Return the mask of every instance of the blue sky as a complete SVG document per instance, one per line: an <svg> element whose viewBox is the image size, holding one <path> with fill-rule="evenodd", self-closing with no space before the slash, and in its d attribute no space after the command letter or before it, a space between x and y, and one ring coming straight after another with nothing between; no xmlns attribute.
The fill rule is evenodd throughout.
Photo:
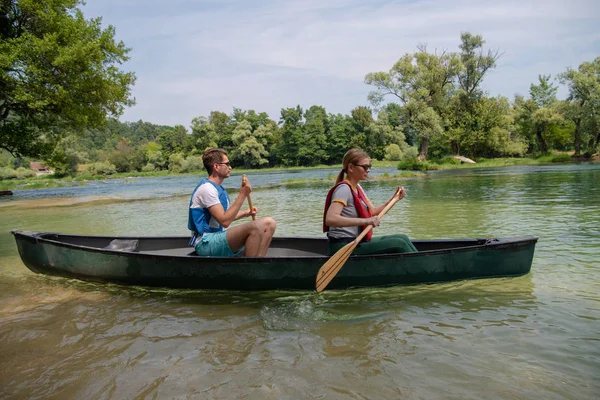
<svg viewBox="0 0 600 400"><path fill-rule="evenodd" d="M557 74L600 55L600 1L594 0L407 0L293 0L289 1L261 0L88 0L81 8L86 18L102 16L103 26L114 25L117 38L131 48L131 60L121 68L137 73L137 81L133 89L137 104L127 109L120 119L124 121L142 120L158 124L189 126L194 117L208 115L212 109L230 113L234 107L265 112L278 122L281 108L318 105L324 106L328 112L348 114L353 107L368 104L367 95L372 88L363 83L367 72L387 71L402 54L415 52L419 44L426 44L429 50L458 51L461 31L481 34L486 41L486 48L498 49L503 53L496 68L484 79L483 85L490 95L503 95L513 99L515 93L527 95L530 84L537 81L538 74ZM559 97L564 98L567 90L560 88Z"/></svg>

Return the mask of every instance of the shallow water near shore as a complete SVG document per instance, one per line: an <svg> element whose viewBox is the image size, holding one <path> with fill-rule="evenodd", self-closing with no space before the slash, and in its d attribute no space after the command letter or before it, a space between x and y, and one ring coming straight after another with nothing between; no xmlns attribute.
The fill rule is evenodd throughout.
<svg viewBox="0 0 600 400"><path fill-rule="evenodd" d="M186 225L188 197L199 177L139 178L70 188L17 191L12 198L0 201L0 314L0 398L89 399L156 398L262 398L476 399L487 398L526 399L593 399L600 390L600 206L600 165L581 165L516 167L433 172L426 178L365 182L364 187L375 204L387 200L399 183L407 188L409 194L385 216L375 235L400 232L419 239L515 236L531 235L539 237L531 273L521 277L464 281L452 283L322 292L288 291L249 292L180 290L99 284L33 274L21 263L10 229L110 235L188 235ZM321 216L327 182L279 185L282 179L334 177L337 169L288 174L248 174L254 188L252 199L260 214L276 218L278 236L321 236ZM239 186L240 176L232 176L225 184L232 191ZM396 171L373 170L374 174Z"/></svg>

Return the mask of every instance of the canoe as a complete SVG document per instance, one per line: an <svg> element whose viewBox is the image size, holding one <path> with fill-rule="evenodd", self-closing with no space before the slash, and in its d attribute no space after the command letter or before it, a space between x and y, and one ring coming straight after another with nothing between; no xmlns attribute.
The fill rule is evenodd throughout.
<svg viewBox="0 0 600 400"><path fill-rule="evenodd" d="M327 238L285 237L274 237L266 257L198 257L188 245L189 237L121 237L70 235L58 233L14 230L13 234L23 263L33 272L92 281L159 287L238 290L305 289L314 290L317 271L327 260ZM351 256L344 266L329 284L327 289L338 289L443 282L467 279L518 276L530 272L537 238L532 237L500 238L415 240L413 244L420 251L413 253Z"/></svg>

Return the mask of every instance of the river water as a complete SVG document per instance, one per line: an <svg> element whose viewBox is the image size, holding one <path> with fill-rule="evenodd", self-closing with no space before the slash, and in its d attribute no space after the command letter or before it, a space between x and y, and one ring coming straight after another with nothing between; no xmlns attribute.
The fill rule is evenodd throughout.
<svg viewBox="0 0 600 400"><path fill-rule="evenodd" d="M408 195L387 214L375 235L402 232L413 238L461 238L533 235L539 237L531 273L521 277L466 281L450 283L316 293L300 291L241 292L155 289L91 283L33 274L21 263L10 229L110 235L188 235L186 225L188 196L200 177L137 178L90 183L81 187L19 191L0 203L0 399L287 399L310 398L345 399L592 399L600 392L600 164L563 165L431 172L425 177L365 182L365 189L375 203L386 201L399 183L408 189ZM250 173L254 204L262 215L271 215L278 221L277 236L320 236L323 201L329 182L280 185L281 179L334 177L336 169L300 172ZM238 174L225 182L234 197L241 178ZM375 169L373 175L394 171Z"/></svg>

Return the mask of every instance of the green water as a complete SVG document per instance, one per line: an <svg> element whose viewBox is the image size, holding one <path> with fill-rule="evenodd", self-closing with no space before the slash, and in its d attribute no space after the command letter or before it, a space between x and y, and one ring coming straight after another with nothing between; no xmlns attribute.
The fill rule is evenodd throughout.
<svg viewBox="0 0 600 400"><path fill-rule="evenodd" d="M389 199L398 183L408 188L408 195L387 214L375 234L402 232L416 239L535 235L539 238L531 274L519 278L478 280L442 284L316 293L287 291L250 293L153 289L96 284L32 274L20 261L10 230L19 229L85 234L130 235L186 235L187 193L193 189L196 178L182 179L156 178L102 188L101 194L92 187L59 191L16 193L14 198L0 201L0 334L0 398L89 399L157 398L274 399L291 398L448 399L592 399L600 388L600 165L574 165L443 172L394 182L367 182L364 186L375 204ZM277 235L321 236L321 215L327 184L277 185L276 176L250 176L254 186L253 201L262 215L271 215L278 221ZM232 176L230 188L238 184Z"/></svg>

